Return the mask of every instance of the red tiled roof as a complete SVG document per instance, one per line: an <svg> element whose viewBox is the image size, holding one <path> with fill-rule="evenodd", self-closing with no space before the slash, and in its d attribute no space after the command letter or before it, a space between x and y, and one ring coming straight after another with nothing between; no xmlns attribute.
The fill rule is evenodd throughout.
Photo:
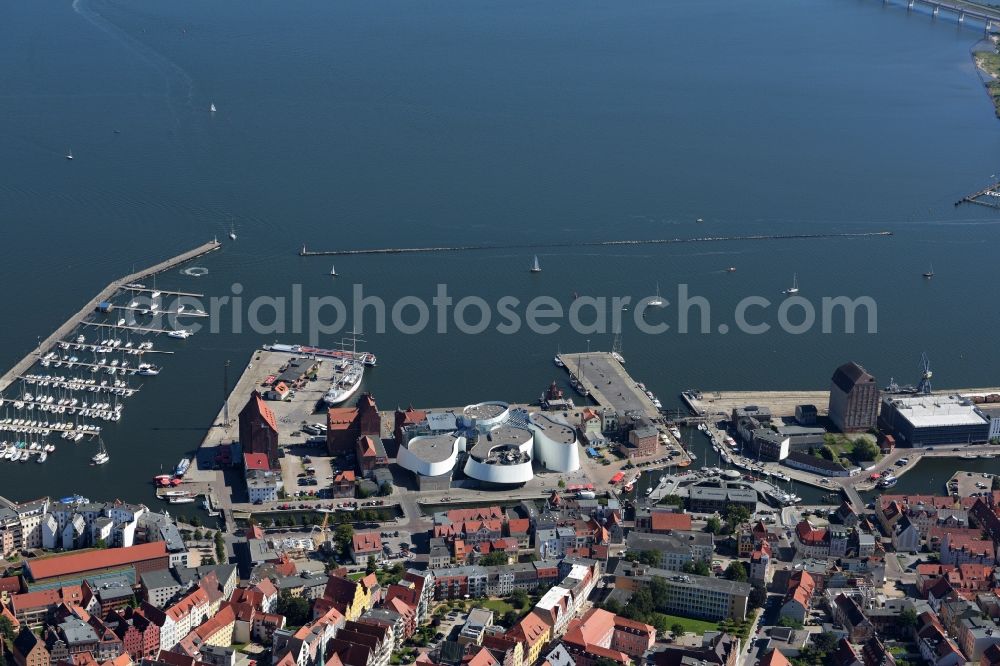
<svg viewBox="0 0 1000 666"><path fill-rule="evenodd" d="M667 511L656 510L651 513L651 529L654 531L677 530L690 530L692 525L692 520L689 514L676 513Z"/></svg>
<svg viewBox="0 0 1000 666"><path fill-rule="evenodd" d="M527 533L530 528L530 520L525 518L525 519L518 518L509 520L507 524L508 534L516 534Z"/></svg>
<svg viewBox="0 0 1000 666"><path fill-rule="evenodd" d="M277 423L274 414L264 401L259 391L253 390L250 400L247 406L255 409L265 421L271 429L277 432Z"/></svg>
<svg viewBox="0 0 1000 666"><path fill-rule="evenodd" d="M628 664L630 660L627 655L617 650L602 647L598 645L589 644L586 649L587 653L598 657L611 660L621 664Z"/></svg>
<svg viewBox="0 0 1000 666"><path fill-rule="evenodd" d="M518 634L527 642L529 646L535 644L549 629L549 625L534 613L529 613L511 629L511 632Z"/></svg>
<svg viewBox="0 0 1000 666"><path fill-rule="evenodd" d="M802 543L816 545L821 544L825 539L828 530L821 528L815 528L807 521L803 520L796 525L796 535Z"/></svg>
<svg viewBox="0 0 1000 666"><path fill-rule="evenodd" d="M974 556L984 557L993 560L995 551L992 541L983 540L965 535L961 535L947 534L949 549L952 551L960 550Z"/></svg>
<svg viewBox="0 0 1000 666"><path fill-rule="evenodd" d="M60 588L12 595L11 600L11 607L16 613L22 610L38 608L49 606L56 606L62 602L71 603L80 601L82 597L82 586L68 586Z"/></svg>
<svg viewBox="0 0 1000 666"><path fill-rule="evenodd" d="M447 511L447 517L452 523L456 523L468 521L499 519L503 518L502 509L498 506L490 506L470 509L455 509Z"/></svg>
<svg viewBox="0 0 1000 666"><path fill-rule="evenodd" d="M790 662L780 651L774 648L766 655L760 659L759 666L791 666Z"/></svg>
<svg viewBox="0 0 1000 666"><path fill-rule="evenodd" d="M354 470L345 470L335 476L333 480L336 483L342 483L349 482L353 483L356 479Z"/></svg>
<svg viewBox="0 0 1000 666"><path fill-rule="evenodd" d="M789 581L789 586L787 599L796 601L807 608L815 590L815 581L809 573L804 571L800 571L795 573Z"/></svg>
<svg viewBox="0 0 1000 666"><path fill-rule="evenodd" d="M328 410L327 421L328 429L333 430L348 430L357 418L358 414L358 409L354 407L349 408L332 408Z"/></svg>
<svg viewBox="0 0 1000 666"><path fill-rule="evenodd" d="M201 625L195 631L196 635L203 640L207 640L213 635L235 621L235 613L232 606L227 605Z"/></svg>
<svg viewBox="0 0 1000 666"><path fill-rule="evenodd" d="M353 535L352 545L355 553L366 553L377 552L382 549L381 539L379 533L375 532L360 532Z"/></svg>
<svg viewBox="0 0 1000 666"><path fill-rule="evenodd" d="M255 470L270 471L269 463L267 455L263 453L244 453L244 465L246 470Z"/></svg>
<svg viewBox="0 0 1000 666"><path fill-rule="evenodd" d="M489 650L485 648L481 648L478 653L467 660L468 666L498 666L499 662L493 657Z"/></svg>
<svg viewBox="0 0 1000 666"><path fill-rule="evenodd" d="M175 604L165 610L166 615L176 621L192 612L195 607L202 605L208 605L209 601L206 591L200 587L196 587L194 590L185 596Z"/></svg>
<svg viewBox="0 0 1000 666"><path fill-rule="evenodd" d="M28 561L25 565L34 581L42 579L68 575L95 570L123 566L149 560L167 557L166 544L161 541L128 547L105 549Z"/></svg>
<svg viewBox="0 0 1000 666"><path fill-rule="evenodd" d="M363 457L376 457L376 447L374 439L370 436L367 435L360 438L359 443L360 455Z"/></svg>
<svg viewBox="0 0 1000 666"><path fill-rule="evenodd" d="M585 648L589 645L598 645L609 635L613 632L615 624L615 615L605 610L593 607L583 618L573 620L569 623L567 632L564 637L565 641L579 645Z"/></svg>

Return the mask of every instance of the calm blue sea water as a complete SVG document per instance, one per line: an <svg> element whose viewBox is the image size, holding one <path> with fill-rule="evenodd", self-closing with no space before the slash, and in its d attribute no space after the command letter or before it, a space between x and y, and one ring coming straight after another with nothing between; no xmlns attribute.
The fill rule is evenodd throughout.
<svg viewBox="0 0 1000 666"><path fill-rule="evenodd" d="M713 323L732 323L736 302L753 294L776 301L795 273L806 297L870 295L878 304L878 334L643 335L627 323L622 340L630 371L670 403L681 388L823 388L836 364L856 358L883 381L916 381L920 352L930 354L939 386L997 385L995 246L1000 212L952 204L1000 170L1000 126L968 56L978 31L868 0L764 3L749 11L738 2L453 2L299 2L44 0L5 6L0 24L0 230L0 365L9 366L113 277L225 233L234 219L240 239L204 261L206 277L160 276L157 285L218 295L240 282L246 296L288 295L294 282L308 295L349 296L353 284L391 301L409 295L430 298L442 282L456 298L551 295L568 307L574 294L649 296L657 282L672 301L679 282L711 302ZM0 467L0 488L13 496L76 491L146 500L148 477L195 446L218 408L224 360L240 367L263 341L306 341L295 334L199 335L183 343L106 436L113 463L97 471L85 466L90 447L63 447L46 466ZM558 374L550 360L554 352L611 347L611 334L413 335L373 332L363 335L381 362L365 379L381 405L456 405L483 399L531 400ZM891 230L891 238L587 248L548 248L567 240L873 231ZM331 260L297 257L301 244L317 249L445 244L537 244L537 249L340 258L336 283L328 277ZM537 252L545 271L530 276L526 266ZM932 261L937 277L927 282L919 276ZM650 317L676 322L669 308Z"/></svg>

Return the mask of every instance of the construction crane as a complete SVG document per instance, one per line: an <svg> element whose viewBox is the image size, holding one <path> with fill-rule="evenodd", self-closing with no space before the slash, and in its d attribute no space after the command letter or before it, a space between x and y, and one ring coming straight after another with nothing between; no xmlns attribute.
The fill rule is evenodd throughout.
<svg viewBox="0 0 1000 666"><path fill-rule="evenodd" d="M327 527L331 512L324 512L323 517L322 525L313 525L310 531L310 537L312 537L314 532L318 530L321 538L321 543L316 545L318 546L327 540Z"/></svg>
<svg viewBox="0 0 1000 666"><path fill-rule="evenodd" d="M922 352L920 366L922 371L921 378L917 386L916 391L917 393L927 395L931 394L932 390L931 380L933 373L930 368L930 363L926 352Z"/></svg>

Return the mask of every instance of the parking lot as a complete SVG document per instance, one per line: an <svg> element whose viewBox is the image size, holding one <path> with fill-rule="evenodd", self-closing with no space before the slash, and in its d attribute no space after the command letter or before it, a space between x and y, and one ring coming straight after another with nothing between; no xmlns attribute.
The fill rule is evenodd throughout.
<svg viewBox="0 0 1000 666"><path fill-rule="evenodd" d="M405 565L413 556L412 551L416 549L412 541L410 532L390 529L391 525L380 525L379 531L383 547L382 556L381 561L389 565L400 562Z"/></svg>

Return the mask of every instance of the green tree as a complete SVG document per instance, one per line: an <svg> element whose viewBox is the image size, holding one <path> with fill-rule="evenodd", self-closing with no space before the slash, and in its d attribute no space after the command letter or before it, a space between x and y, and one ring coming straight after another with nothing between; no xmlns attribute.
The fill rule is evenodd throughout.
<svg viewBox="0 0 1000 666"><path fill-rule="evenodd" d="M801 621L797 620L788 616L782 616L779 620L777 624L778 626L787 627L795 629L802 629L803 625Z"/></svg>
<svg viewBox="0 0 1000 666"><path fill-rule="evenodd" d="M909 629L916 627L918 618L917 613L911 609L905 609L899 614L898 621L899 626Z"/></svg>
<svg viewBox="0 0 1000 666"><path fill-rule="evenodd" d="M201 529L196 528L193 534L192 538L197 541L200 541L204 539L204 534Z"/></svg>
<svg viewBox="0 0 1000 666"><path fill-rule="evenodd" d="M853 445L852 458L855 463L860 463L866 461L876 460L880 452L879 447L868 438L860 437L854 441Z"/></svg>
<svg viewBox="0 0 1000 666"><path fill-rule="evenodd" d="M353 526L348 523L344 523L337 526L334 532L333 541L336 546L342 555L346 555L353 539L354 533Z"/></svg>
<svg viewBox="0 0 1000 666"><path fill-rule="evenodd" d="M501 550L495 550L479 558L479 564L482 566L500 566L508 564L508 556L506 552Z"/></svg>
<svg viewBox="0 0 1000 666"><path fill-rule="evenodd" d="M200 517L196 514L189 519L189 524L195 527L200 527L202 524Z"/></svg>
<svg viewBox="0 0 1000 666"><path fill-rule="evenodd" d="M9 618L5 616L0 616L0 638L9 646L11 645L15 637L15 633L13 625ZM0 649L0 653L2 653L3 649Z"/></svg>
<svg viewBox="0 0 1000 666"><path fill-rule="evenodd" d="M832 461L836 459L836 455L833 449L829 446L825 445L826 446L821 447L819 451L821 457L827 460Z"/></svg>
<svg viewBox="0 0 1000 666"><path fill-rule="evenodd" d="M680 623L673 623L670 627L671 633L676 637L680 636L685 633L684 630L684 626Z"/></svg>
<svg viewBox="0 0 1000 666"><path fill-rule="evenodd" d="M699 560L694 563L694 569L693 573L700 576L708 576L710 573L710 569L708 563L702 560Z"/></svg>
<svg viewBox="0 0 1000 666"><path fill-rule="evenodd" d="M393 490L393 484L389 481L384 481L380 486L379 492L380 496L388 496L392 494Z"/></svg>
<svg viewBox="0 0 1000 666"><path fill-rule="evenodd" d="M629 603L629 607L633 607L644 617L654 610L655 606L650 588L646 587L642 587L634 592Z"/></svg>
<svg viewBox="0 0 1000 666"><path fill-rule="evenodd" d="M649 618L649 622L656 630L658 634L662 636L668 632L670 627L668 617L661 613L653 613Z"/></svg>
<svg viewBox="0 0 1000 666"><path fill-rule="evenodd" d="M564 479L560 478L558 482L558 486L561 490L566 488L566 483Z"/></svg>
<svg viewBox="0 0 1000 666"><path fill-rule="evenodd" d="M279 597L276 608L277 613L285 616L289 626L301 626L309 622L311 615L311 611L309 601L302 597L295 597L287 593L282 593Z"/></svg>
<svg viewBox="0 0 1000 666"><path fill-rule="evenodd" d="M510 610L505 612L501 620L501 624L508 629L512 627L517 623L520 618L518 611Z"/></svg>
<svg viewBox="0 0 1000 666"><path fill-rule="evenodd" d="M675 506L684 506L684 499L678 495L674 494L666 496L660 500L660 504Z"/></svg>
<svg viewBox="0 0 1000 666"><path fill-rule="evenodd" d="M706 531L707 531L713 534L720 534L722 527L722 523L719 517L715 516L711 516L708 520L706 524Z"/></svg>
<svg viewBox="0 0 1000 666"><path fill-rule="evenodd" d="M648 566L658 566L661 558L659 553L654 550L647 550L639 552L638 556L638 561Z"/></svg>
<svg viewBox="0 0 1000 666"><path fill-rule="evenodd" d="M520 588L516 588L510 595L510 602L515 607L523 610L530 602L530 598L526 591Z"/></svg>
<svg viewBox="0 0 1000 666"><path fill-rule="evenodd" d="M377 572L377 563L376 559L374 555L370 555L367 559L366 566L366 574L371 574Z"/></svg>
<svg viewBox="0 0 1000 666"><path fill-rule="evenodd" d="M95 547L99 549L105 549L107 548L107 544L105 539L101 538L98 538L95 543Z"/></svg>
<svg viewBox="0 0 1000 666"><path fill-rule="evenodd" d="M622 613L623 609L621 605L617 600L613 598L608 598L602 605L603 609L607 611L616 615L620 615Z"/></svg>
<svg viewBox="0 0 1000 666"><path fill-rule="evenodd" d="M220 532L216 532L214 540L216 557L217 562L222 563L227 562L225 541L224 538Z"/></svg>
<svg viewBox="0 0 1000 666"><path fill-rule="evenodd" d="M732 561L725 571L725 577L730 580L738 582L746 582L748 579L748 575L744 563L739 561Z"/></svg>
<svg viewBox="0 0 1000 666"><path fill-rule="evenodd" d="M724 515L730 531L734 530L737 526L749 520L751 515L750 511L744 506L733 504L726 507Z"/></svg>

